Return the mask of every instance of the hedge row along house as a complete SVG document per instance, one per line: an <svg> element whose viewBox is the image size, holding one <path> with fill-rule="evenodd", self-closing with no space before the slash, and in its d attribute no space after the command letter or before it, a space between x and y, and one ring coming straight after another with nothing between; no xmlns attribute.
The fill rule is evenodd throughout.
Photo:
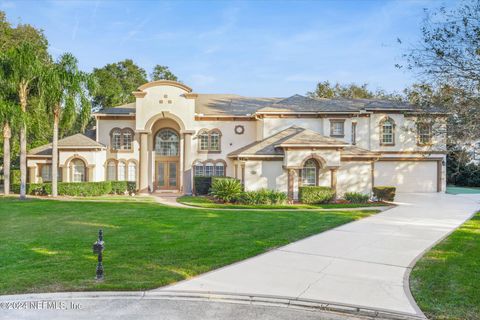
<svg viewBox="0 0 480 320"><path fill-rule="evenodd" d="M329 186L336 190L338 197L347 192L358 192L370 194L373 186L396 186L398 192L444 192L446 187L446 147L444 134L433 134L435 127L442 126L445 115L433 112L426 118L434 121L427 121L410 105L388 101L357 99L314 99L299 95L283 98L252 98L229 94L206 94L194 93L191 88L181 83L163 80L143 84L132 94L137 98L134 103L109 108L95 113L96 127L92 132L70 136L59 141L59 181L70 182L121 180L135 181L140 192L175 191L186 194L192 193L194 176L229 176L241 179L247 191L266 188L287 192L290 198L297 199L299 186ZM51 178L51 144L30 150L28 156L29 178L30 182L48 182Z"/></svg>

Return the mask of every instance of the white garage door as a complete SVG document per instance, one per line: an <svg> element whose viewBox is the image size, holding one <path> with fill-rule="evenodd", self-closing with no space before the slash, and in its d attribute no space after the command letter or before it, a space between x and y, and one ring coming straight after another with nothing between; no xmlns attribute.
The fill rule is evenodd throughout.
<svg viewBox="0 0 480 320"><path fill-rule="evenodd" d="M397 192L437 192L437 161L379 161L375 163L374 186L394 186L397 188Z"/></svg>

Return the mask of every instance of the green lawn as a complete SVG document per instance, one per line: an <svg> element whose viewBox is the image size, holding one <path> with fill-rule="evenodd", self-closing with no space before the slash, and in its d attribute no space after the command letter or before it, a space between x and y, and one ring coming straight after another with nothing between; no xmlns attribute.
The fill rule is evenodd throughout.
<svg viewBox="0 0 480 320"><path fill-rule="evenodd" d="M467 320L480 319L480 212L467 222L446 239L436 246L417 263L412 272L410 280L410 284L413 295L419 306L429 319L458 319Z"/></svg>
<svg viewBox="0 0 480 320"><path fill-rule="evenodd" d="M338 204L315 204L311 205L307 204L281 205L250 205L228 204L221 204L213 202L212 200L206 197L200 196L181 196L176 201L186 205L205 208L214 208L237 209L292 209L296 210L307 209L335 209L373 207L386 206L389 204L379 203L353 204L352 203Z"/></svg>
<svg viewBox="0 0 480 320"><path fill-rule="evenodd" d="M298 211L261 211L186 209L163 206L155 203L127 201L113 202L35 200L19 201L14 198L0 198L0 294L40 292L95 290L135 290L155 288L202 273L331 228L370 215L376 211L338 211L332 212ZM99 227L104 229L106 248L104 259L106 279L102 284L93 281L97 257L92 254L91 247L96 238Z"/></svg>

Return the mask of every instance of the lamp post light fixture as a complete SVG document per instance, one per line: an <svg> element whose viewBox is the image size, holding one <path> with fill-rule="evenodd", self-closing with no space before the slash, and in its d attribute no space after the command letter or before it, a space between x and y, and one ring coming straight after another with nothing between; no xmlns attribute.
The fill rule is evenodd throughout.
<svg viewBox="0 0 480 320"><path fill-rule="evenodd" d="M98 239L93 245L93 253L98 255L98 261L96 269L96 280L101 282L104 278L104 270L102 262L103 260L104 241L103 240L103 231L101 228L98 233Z"/></svg>

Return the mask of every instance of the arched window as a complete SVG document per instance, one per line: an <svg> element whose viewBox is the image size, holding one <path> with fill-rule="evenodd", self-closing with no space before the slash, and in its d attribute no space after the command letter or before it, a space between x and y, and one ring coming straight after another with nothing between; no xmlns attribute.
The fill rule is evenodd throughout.
<svg viewBox="0 0 480 320"><path fill-rule="evenodd" d="M125 150L130 150L132 149L133 135L134 135L133 130L130 129L130 128L126 128L122 130L122 149Z"/></svg>
<svg viewBox="0 0 480 320"><path fill-rule="evenodd" d="M179 156L179 136L174 130L170 129L162 129L156 134L155 141L155 149L156 153L162 156Z"/></svg>
<svg viewBox="0 0 480 320"><path fill-rule="evenodd" d="M136 180L136 163L131 161L128 165L128 181L132 181L135 182Z"/></svg>
<svg viewBox="0 0 480 320"><path fill-rule="evenodd" d="M215 176L225 176L225 166L223 162L220 161L215 163Z"/></svg>
<svg viewBox="0 0 480 320"><path fill-rule="evenodd" d="M220 152L221 150L221 134L220 130L216 129L209 130L205 129L203 129L199 132L198 137L198 150L201 151Z"/></svg>
<svg viewBox="0 0 480 320"><path fill-rule="evenodd" d="M207 176L213 176L214 174L214 164L211 162L207 162L204 167L205 172L204 175Z"/></svg>
<svg viewBox="0 0 480 320"><path fill-rule="evenodd" d="M120 150L121 146L121 136L122 134L120 129L116 128L111 131L111 148L114 150Z"/></svg>
<svg viewBox="0 0 480 320"><path fill-rule="evenodd" d="M204 176L204 166L202 162L198 161L196 161L193 166L194 172L194 176Z"/></svg>
<svg viewBox="0 0 480 320"><path fill-rule="evenodd" d="M318 169L318 164L316 160L314 159L310 159L305 162L305 163L302 169L302 185L307 186L315 186L317 185Z"/></svg>
<svg viewBox="0 0 480 320"><path fill-rule="evenodd" d="M86 181L86 169L85 164L82 160L78 159L74 159L73 161L72 159L70 166L71 166L72 182L82 182Z"/></svg>
<svg viewBox="0 0 480 320"><path fill-rule="evenodd" d="M121 161L118 164L118 173L117 178L118 176L118 181L125 181L126 179L126 166L125 162Z"/></svg>
<svg viewBox="0 0 480 320"><path fill-rule="evenodd" d="M204 151L208 151L209 149L209 135L208 131L204 130L200 132L198 136L199 150Z"/></svg>
<svg viewBox="0 0 480 320"><path fill-rule="evenodd" d="M218 131L214 131L210 133L210 150L213 151L220 151L220 134Z"/></svg>
<svg viewBox="0 0 480 320"><path fill-rule="evenodd" d="M390 118L386 118L380 122L380 144L383 145L394 145L395 143L395 133L394 135L395 125L394 120Z"/></svg>
<svg viewBox="0 0 480 320"><path fill-rule="evenodd" d="M107 172L106 180L108 181L112 181L116 180L116 170L117 170L115 161L111 160L107 162Z"/></svg>

